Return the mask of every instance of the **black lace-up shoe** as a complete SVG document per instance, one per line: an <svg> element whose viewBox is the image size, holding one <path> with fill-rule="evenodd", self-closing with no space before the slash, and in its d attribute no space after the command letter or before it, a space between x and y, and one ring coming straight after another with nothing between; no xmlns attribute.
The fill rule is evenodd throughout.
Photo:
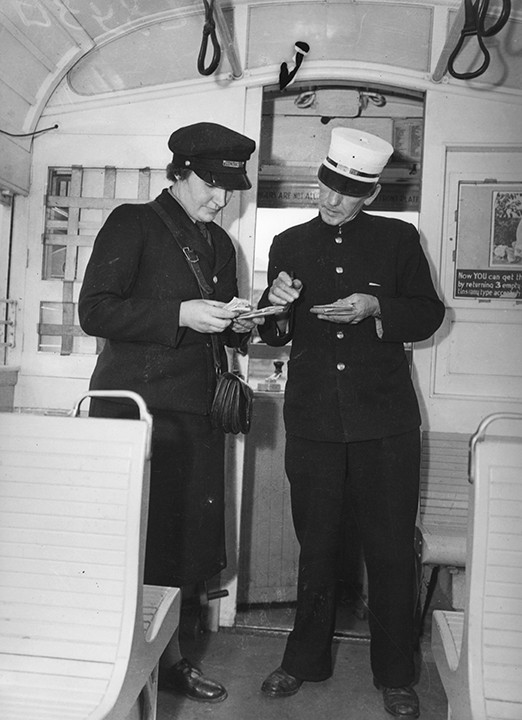
<svg viewBox="0 0 522 720"><path fill-rule="evenodd" d="M200 670L192 664L189 660L182 658L179 662L164 671L160 671L158 688L161 690L171 691L183 695L189 699L201 702L215 703L223 701L227 696L227 692L224 686L218 682L204 676Z"/></svg>
<svg viewBox="0 0 522 720"><path fill-rule="evenodd" d="M303 681L289 674L281 667L279 667L270 674L265 680L262 685L261 690L265 695L272 697L287 697L297 693L303 682Z"/></svg>
<svg viewBox="0 0 522 720"><path fill-rule="evenodd" d="M399 687L387 687L380 685L374 678L374 684L377 689L382 691L385 711L398 718L418 718L420 714L419 701L418 697L414 689L409 686Z"/></svg>

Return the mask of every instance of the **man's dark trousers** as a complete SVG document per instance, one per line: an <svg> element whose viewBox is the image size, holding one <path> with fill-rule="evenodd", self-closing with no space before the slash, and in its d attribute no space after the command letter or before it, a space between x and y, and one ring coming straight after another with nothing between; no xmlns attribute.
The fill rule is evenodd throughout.
<svg viewBox="0 0 522 720"><path fill-rule="evenodd" d="M282 666L288 673L304 680L319 681L328 678L332 672L331 648L335 624L336 596L342 550L343 529L351 513L361 539L368 576L369 624L371 639L371 667L376 680L386 687L401 687L414 682L414 659L415 563L414 538L419 488L420 432L416 429L404 434L352 443L320 442L292 436L287 437L285 467L290 482L293 521L300 548L297 608L294 628L288 639Z"/></svg>

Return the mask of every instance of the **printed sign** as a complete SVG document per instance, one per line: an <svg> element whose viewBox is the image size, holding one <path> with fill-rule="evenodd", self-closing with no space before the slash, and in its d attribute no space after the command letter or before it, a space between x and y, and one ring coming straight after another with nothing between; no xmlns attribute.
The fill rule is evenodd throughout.
<svg viewBox="0 0 522 720"><path fill-rule="evenodd" d="M518 299L522 298L522 185L518 183L494 183L489 181L482 183L459 183L459 193L454 298Z"/></svg>
<svg viewBox="0 0 522 720"><path fill-rule="evenodd" d="M522 270L518 271L487 270L483 271L479 271L471 269L457 269L456 278L456 297L501 298L522 298Z"/></svg>

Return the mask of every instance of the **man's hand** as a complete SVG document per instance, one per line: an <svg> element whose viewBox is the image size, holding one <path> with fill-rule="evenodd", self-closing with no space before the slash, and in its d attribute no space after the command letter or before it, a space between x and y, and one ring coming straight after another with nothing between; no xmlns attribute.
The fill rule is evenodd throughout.
<svg viewBox="0 0 522 720"><path fill-rule="evenodd" d="M271 285L268 295L268 299L271 304L275 306L281 306L281 313L288 311L290 304L297 300L302 290L303 286L302 281L292 278L286 271L281 271Z"/></svg>
<svg viewBox="0 0 522 720"><path fill-rule="evenodd" d="M318 308L311 308L310 312L316 314L319 319L335 323L357 324L367 317L374 317L378 318L380 314L380 307L378 299L374 296L359 293L355 293L347 297L339 299L331 305L331 310L325 311ZM338 307L338 312L334 309Z"/></svg>

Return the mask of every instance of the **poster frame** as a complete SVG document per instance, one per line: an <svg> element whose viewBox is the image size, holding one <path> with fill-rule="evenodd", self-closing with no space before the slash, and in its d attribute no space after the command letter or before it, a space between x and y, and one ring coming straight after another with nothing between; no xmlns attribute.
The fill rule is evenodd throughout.
<svg viewBox="0 0 522 720"><path fill-rule="evenodd" d="M509 181L505 182L491 181L477 182L462 180L458 182L458 200L456 218L456 241L453 288L453 298L458 299L516 300L522 298L522 182Z"/></svg>

